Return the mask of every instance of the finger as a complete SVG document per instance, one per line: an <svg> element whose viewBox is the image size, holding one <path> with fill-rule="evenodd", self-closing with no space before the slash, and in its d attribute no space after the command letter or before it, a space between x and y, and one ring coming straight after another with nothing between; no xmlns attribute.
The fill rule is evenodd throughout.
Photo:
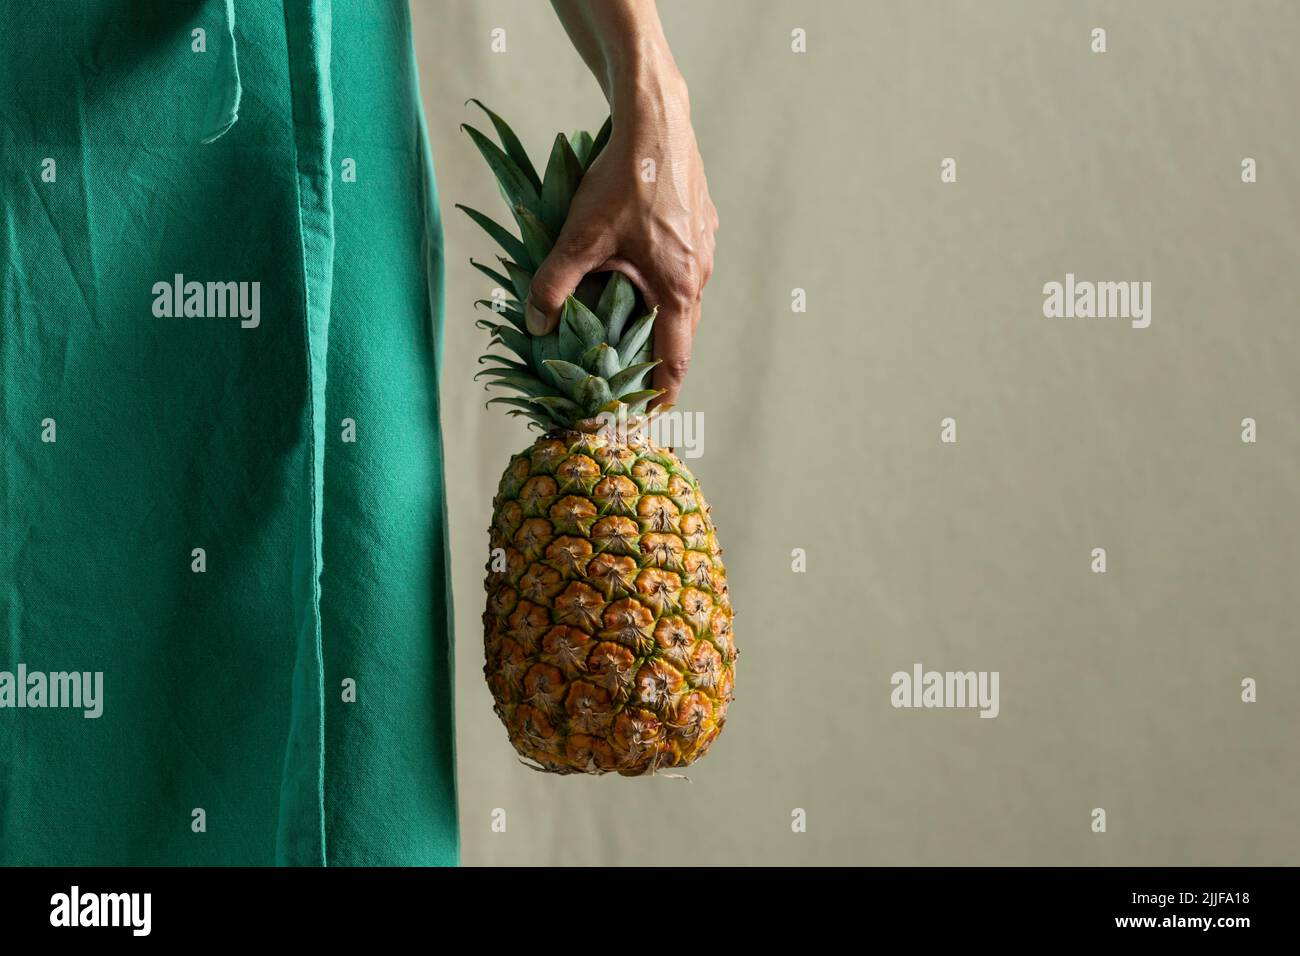
<svg viewBox="0 0 1300 956"><path fill-rule="evenodd" d="M715 242L712 233L707 231L700 234L698 245L701 250L700 259L700 290L702 291L711 279L714 271ZM696 312L698 322L699 310L697 301Z"/></svg>
<svg viewBox="0 0 1300 956"><path fill-rule="evenodd" d="M571 220L565 224L554 246L534 275L525 305L525 313L528 330L535 335L546 335L558 325L560 312L566 297L574 292L582 278L610 256L613 248L609 230L589 230Z"/></svg>
<svg viewBox="0 0 1300 956"><path fill-rule="evenodd" d="M675 404L684 381L690 364L695 325L698 321L698 302L674 306L662 307L654 324L654 357L663 361L654 369L654 387L665 391L654 404Z"/></svg>

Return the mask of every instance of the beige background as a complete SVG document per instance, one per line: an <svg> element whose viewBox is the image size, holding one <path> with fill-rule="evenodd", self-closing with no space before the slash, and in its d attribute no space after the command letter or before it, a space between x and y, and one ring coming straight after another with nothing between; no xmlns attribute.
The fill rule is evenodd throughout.
<svg viewBox="0 0 1300 956"><path fill-rule="evenodd" d="M475 115L462 102L477 95L502 113L540 156L557 130L600 124L604 102L545 2L531 0L411 0L447 232L448 268L444 404L457 609L458 740L465 862L472 864L1280 864L1300 862L1296 567L1300 557L1298 252L1300 248L1299 5L1291 2L775 2L662 0L665 28L691 88L694 117L723 229L684 407L705 413L705 457L692 462L718 517L738 611L738 698L725 734L690 779L548 778L517 764L481 677L481 583L491 494L509 455L530 441L470 380L485 340L469 308L485 284L466 262L491 244L451 203L504 213L486 169L457 125ZM1001 716L981 721L974 711L892 709L889 676L918 662L937 670L1000 670ZM1120 319L1044 319L1041 286L1070 272L1082 279L1152 281L1153 325L1137 331ZM957 418L958 444L939 443L942 417ZM1259 420L1259 444L1239 441L1244 416ZM1107 548L1109 573L1090 573L1091 548ZM1241 678L1259 680L1259 703L1240 702ZM1092 27L1108 29L1108 53L1089 52ZM957 158L958 183L940 184L939 162ZM1259 161L1259 183L1240 182L1242 157ZM1107 809L1108 833L1091 833L1091 808ZM508 53L490 52L491 28L507 30ZM808 313L790 311L792 288L807 289ZM807 30L807 54L790 52L792 28ZM794 547L808 550L807 574L790 572ZM790 832L794 807L807 809L807 833ZM489 827L496 807L507 810L507 833Z"/></svg>

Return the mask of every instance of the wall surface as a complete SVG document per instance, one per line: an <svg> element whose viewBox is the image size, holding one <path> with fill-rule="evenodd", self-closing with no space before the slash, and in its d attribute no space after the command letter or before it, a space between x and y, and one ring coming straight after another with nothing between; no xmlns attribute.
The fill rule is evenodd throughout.
<svg viewBox="0 0 1300 956"><path fill-rule="evenodd" d="M704 456L691 462L713 506L727 553L741 652L736 699L724 736L686 779L549 778L517 763L482 678L482 576L491 496L509 455L531 439L470 381L487 335L474 327L471 302L488 291L467 258L488 254L489 242L452 204L504 212L488 172L457 124L480 119L463 101L476 95L505 116L538 154L558 131L600 124L604 101L550 10L541 0L411 0L446 227L448 308L443 388L458 625L458 744L464 859L467 864L1295 864L1300 773L1296 571L1300 555L1300 326L1294 316L1300 287L1299 5L1291 2L932 2L661 0L666 30L691 89L693 114L721 222L717 259L683 407L705 415ZM891 674L929 669L998 672L1000 713L892 707ZM1121 318L1045 318L1043 285L1077 279L1151 282L1149 328ZM1257 160L1258 182L1242 183L1243 158ZM1106 28L1106 53L1091 52L1093 27ZM1257 420L1258 441L1242 442L1242 419ZM956 159L956 183L940 181L944 158ZM492 29L505 29L506 53L491 52ZM955 419L956 443L941 441L941 420ZM1244 679L1257 681L1258 702L1242 702ZM794 548L806 549L807 572L792 572ZM806 290L807 312L791 311L794 288ZM794 29L806 30L806 53L791 52ZM506 833L492 832L493 809L506 810ZM1106 549L1106 573L1094 573L1094 548ZM1095 807L1106 810L1106 833L1093 832ZM794 809L806 811L806 832L792 832Z"/></svg>

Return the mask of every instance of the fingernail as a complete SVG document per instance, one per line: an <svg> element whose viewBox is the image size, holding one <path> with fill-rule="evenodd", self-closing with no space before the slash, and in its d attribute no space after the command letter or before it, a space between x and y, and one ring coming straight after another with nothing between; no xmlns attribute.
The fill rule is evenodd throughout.
<svg viewBox="0 0 1300 956"><path fill-rule="evenodd" d="M525 302L525 311L526 325L530 333L534 335L545 335L548 331L548 322L546 316L529 302Z"/></svg>

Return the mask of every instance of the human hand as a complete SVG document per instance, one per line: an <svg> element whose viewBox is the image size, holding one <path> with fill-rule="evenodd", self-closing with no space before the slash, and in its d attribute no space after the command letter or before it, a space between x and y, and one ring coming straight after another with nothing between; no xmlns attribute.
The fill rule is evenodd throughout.
<svg viewBox="0 0 1300 956"><path fill-rule="evenodd" d="M720 221L710 198L701 158L691 124L686 85L672 66L643 72L626 86L626 93L611 99L613 122L610 140L582 180L553 249L534 274L525 312L528 330L537 336L555 329L565 299L588 272L621 271L639 287L648 305L660 308L654 327L654 356L663 361L654 371L654 387L664 390L660 403L674 404L690 363L693 339L700 320L702 291L713 271L714 235Z"/></svg>

